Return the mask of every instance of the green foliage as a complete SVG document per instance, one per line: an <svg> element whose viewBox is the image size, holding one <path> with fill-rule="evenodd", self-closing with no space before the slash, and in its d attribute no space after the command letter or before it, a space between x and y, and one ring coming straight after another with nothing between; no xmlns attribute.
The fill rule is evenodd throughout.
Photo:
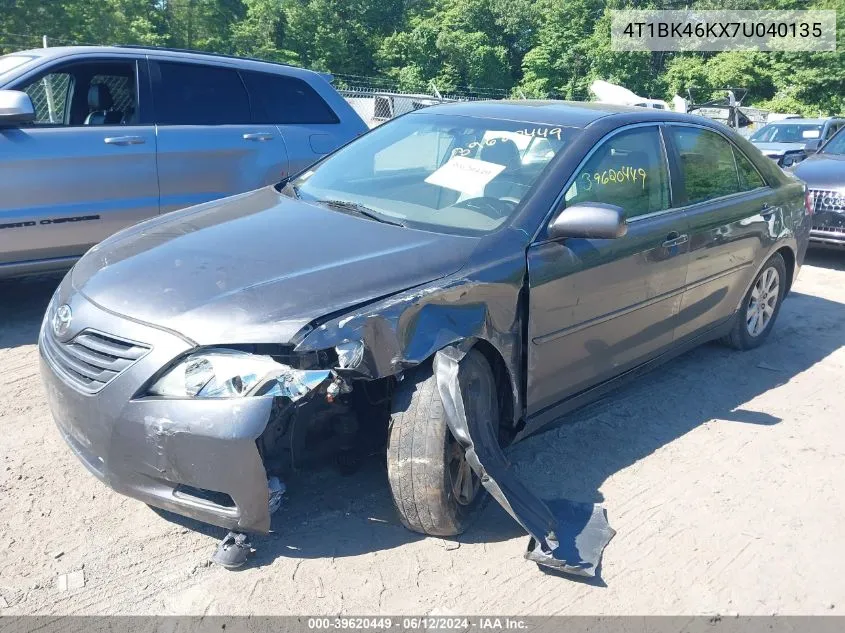
<svg viewBox="0 0 845 633"><path fill-rule="evenodd" d="M748 89L744 104L811 115L845 112L845 60L842 53L770 53L748 52L696 53L627 53L612 51L610 37L610 10L629 6L639 8L835 9L840 24L845 24L845 0L0 0L0 53L41 46L41 34L48 35L52 44L90 43L162 45L230 53L301 65L342 74L383 77L409 92L430 92L433 83L442 93L460 89L493 96L589 98L589 83L598 78L623 85L643 96L668 99L694 86L704 93L727 87ZM838 51L845 51L845 36L841 29L838 36Z"/></svg>

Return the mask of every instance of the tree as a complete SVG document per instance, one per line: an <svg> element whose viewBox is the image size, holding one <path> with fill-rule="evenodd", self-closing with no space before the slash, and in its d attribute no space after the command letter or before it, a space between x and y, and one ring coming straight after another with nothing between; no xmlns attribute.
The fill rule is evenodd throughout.
<svg viewBox="0 0 845 633"><path fill-rule="evenodd" d="M295 52L285 48L286 18L281 0L243 0L246 8L246 15L242 20L234 23L231 28L231 39L233 52L237 54L286 63L298 62L298 57Z"/></svg>

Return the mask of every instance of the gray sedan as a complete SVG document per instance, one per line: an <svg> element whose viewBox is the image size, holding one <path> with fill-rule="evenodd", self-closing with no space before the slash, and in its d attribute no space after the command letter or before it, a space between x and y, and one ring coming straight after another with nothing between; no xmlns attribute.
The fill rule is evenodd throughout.
<svg viewBox="0 0 845 633"><path fill-rule="evenodd" d="M538 498L515 478L499 447L532 433L625 380L707 340L722 339L737 349L751 349L766 340L805 256L811 222L802 186L726 127L699 117L639 108L524 101L443 105L415 112L377 128L297 176L270 187L152 219L107 239L86 254L63 281L50 303L40 334L41 370L53 416L70 448L96 477L118 491L164 509L234 530L218 551L218 560L229 567L244 563L247 532L267 532L284 480L290 485L309 463L380 446L386 452L388 477L400 519L410 530L452 536L468 528L488 491L532 535L528 558L555 568L592 575L597 561L564 543L568 510ZM613 533L606 526L597 528L594 554ZM588 511L585 524L599 526L602 517Z"/></svg>

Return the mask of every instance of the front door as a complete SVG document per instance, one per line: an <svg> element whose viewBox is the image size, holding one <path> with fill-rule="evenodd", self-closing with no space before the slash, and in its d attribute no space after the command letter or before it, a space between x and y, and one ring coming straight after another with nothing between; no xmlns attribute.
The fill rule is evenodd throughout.
<svg viewBox="0 0 845 633"><path fill-rule="evenodd" d="M280 181L288 173L288 159L284 140L274 124L253 124L249 96L237 69L233 67L151 59L150 63L157 130L158 156L158 171L162 213L259 188Z"/></svg>
<svg viewBox="0 0 845 633"><path fill-rule="evenodd" d="M25 78L8 88L28 92L36 111L35 124L0 131L0 264L75 257L118 230L158 213L158 186L156 172L156 140L153 126L144 120L146 104L139 101L138 61L133 59L87 59L83 61L55 66L34 77Z"/></svg>
<svg viewBox="0 0 845 633"><path fill-rule="evenodd" d="M682 213L672 209L666 155L659 127L648 125L625 129L605 140L579 169L564 198L567 207L578 203L601 202L623 207L630 227L626 236L616 239L568 239L535 243L528 250L529 287L528 366L527 404L529 416L654 356L673 343L674 317L678 311L686 275L688 238Z"/></svg>

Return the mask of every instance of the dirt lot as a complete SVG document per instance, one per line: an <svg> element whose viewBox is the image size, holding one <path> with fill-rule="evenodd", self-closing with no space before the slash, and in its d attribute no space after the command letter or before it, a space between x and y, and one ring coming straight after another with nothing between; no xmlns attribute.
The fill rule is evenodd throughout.
<svg viewBox="0 0 845 633"><path fill-rule="evenodd" d="M605 551L600 581L580 582L545 574L521 558L528 538L496 504L490 504L475 529L455 541L420 537L401 528L391 506L382 465L376 459L349 478L328 471L290 489L287 503L274 519L275 534L255 542L259 549L249 569L230 573L206 563L221 532L208 528L201 533L108 490L86 472L61 442L44 401L37 368L36 336L41 316L57 279L0 282L0 526L0 614L247 614L345 613L350 614L508 613L513 614L841 614L845 609L845 583L843 579L845 508L845 253L812 254L766 346L744 355L714 344L695 350L569 418L570 423L514 446L510 453L522 477L545 496L604 502L617 535Z"/></svg>

